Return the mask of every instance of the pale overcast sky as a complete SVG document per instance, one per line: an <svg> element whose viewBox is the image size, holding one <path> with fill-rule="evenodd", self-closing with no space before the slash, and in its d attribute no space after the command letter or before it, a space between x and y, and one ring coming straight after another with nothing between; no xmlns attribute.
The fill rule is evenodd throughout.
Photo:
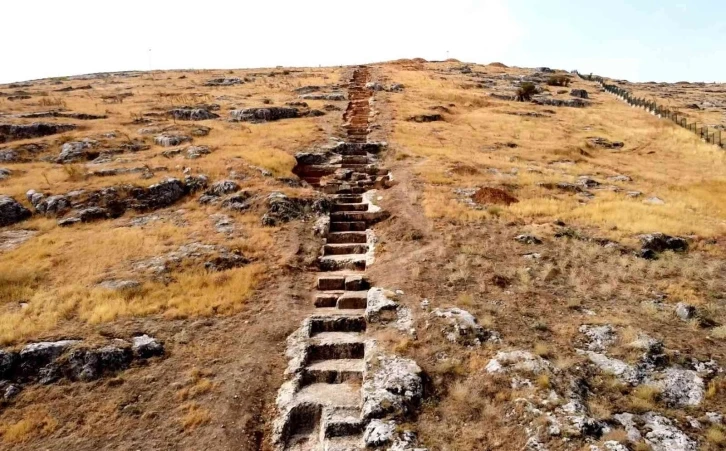
<svg viewBox="0 0 726 451"><path fill-rule="evenodd" d="M525 67L546 66L638 81L726 81L726 3L722 0L661 1L643 0L611 0L604 2L573 0L485 0L408 1L382 0L238 0L234 1L136 0L111 1L95 0L2 0L2 63L0 67L0 82L108 71L186 68L235 68L353 64L419 57L434 60L451 57L470 62L486 63L496 61Z"/></svg>

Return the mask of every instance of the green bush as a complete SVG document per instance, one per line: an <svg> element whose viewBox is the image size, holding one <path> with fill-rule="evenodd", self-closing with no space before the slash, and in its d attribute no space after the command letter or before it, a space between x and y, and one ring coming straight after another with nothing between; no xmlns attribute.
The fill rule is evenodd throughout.
<svg viewBox="0 0 726 451"><path fill-rule="evenodd" d="M522 102L531 100L532 95L536 93L536 87L533 83L529 82L524 82L519 88L517 92L517 100Z"/></svg>

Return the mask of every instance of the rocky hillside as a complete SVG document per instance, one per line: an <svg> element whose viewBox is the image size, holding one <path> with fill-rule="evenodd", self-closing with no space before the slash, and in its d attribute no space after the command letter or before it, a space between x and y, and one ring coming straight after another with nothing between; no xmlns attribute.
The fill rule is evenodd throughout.
<svg viewBox="0 0 726 451"><path fill-rule="evenodd" d="M215 71L126 72L41 80L0 87L0 449L137 449L284 450L303 449L470 450L718 450L726 446L726 297L726 155L673 123L624 104L595 83L563 71L413 59L357 67ZM619 86L718 126L719 85L651 85L620 82Z"/></svg>

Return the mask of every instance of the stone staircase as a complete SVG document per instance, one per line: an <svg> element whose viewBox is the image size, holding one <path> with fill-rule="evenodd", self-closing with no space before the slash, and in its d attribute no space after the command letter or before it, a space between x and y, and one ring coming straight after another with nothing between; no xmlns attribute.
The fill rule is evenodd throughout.
<svg viewBox="0 0 726 451"><path fill-rule="evenodd" d="M361 412L362 402L361 386L366 375L366 354L371 344L365 337L367 327L366 310L370 285L365 276L365 269L372 262L375 238L370 226L388 215L372 203L370 190L385 187L390 178L389 171L378 166L378 156L385 144L367 142L371 92L364 87L370 76L368 67L360 67L354 71L349 87L349 104L344 116L347 140L321 152L298 154L295 173L317 189L332 196L333 202L318 263L321 274L318 278L312 300L316 312L304 321L300 329L288 339L288 354L290 362L287 372L290 377L280 390L277 403L280 415L275 423L275 441L278 450L352 451L365 449L363 434L366 423Z"/></svg>

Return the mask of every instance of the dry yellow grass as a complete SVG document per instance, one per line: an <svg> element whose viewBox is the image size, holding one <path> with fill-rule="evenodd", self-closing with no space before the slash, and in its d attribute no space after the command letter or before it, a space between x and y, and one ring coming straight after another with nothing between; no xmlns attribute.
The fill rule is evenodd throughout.
<svg viewBox="0 0 726 451"><path fill-rule="evenodd" d="M14 423L0 427L0 435L5 443L10 444L16 444L26 442L38 436L48 435L57 429L58 425L58 421L51 416L44 410L40 408L35 408L28 411L23 418Z"/></svg>
<svg viewBox="0 0 726 451"><path fill-rule="evenodd" d="M506 113L521 111L543 111L551 108L494 100L479 90L463 88L464 76L452 74L443 80L428 71L403 71L389 68L389 77L409 87L396 104L398 116L391 141L414 160L412 167L426 184L423 205L428 216L463 221L477 221L487 217L485 213L454 202L453 189L458 187L514 185L519 203L493 209L495 215L541 222L557 219L608 229L617 228L609 233L614 237L657 231L673 234L694 234L707 237L726 234L726 208L720 199L726 197L726 155L714 146L703 143L692 134L670 123L629 107L605 94L598 94L594 84L577 80L574 87L587 89L596 96L593 105L584 109L558 108L552 117L528 118ZM619 185L624 191L635 190L643 192L642 198L630 198L623 192L595 191L595 198L583 204L574 196L567 196L542 188L537 184L563 181L574 182L579 175L590 175L605 184ZM444 122L420 124L401 120L436 105L448 106L452 113ZM615 152L589 146L586 138L596 136L626 142L624 151ZM626 173L633 182L607 182L606 177ZM649 205L642 200L653 195L665 200L665 205ZM454 170L457 164L474 169L464 173ZM491 71L490 67L478 66L478 70ZM516 148L503 147L508 143L517 144ZM569 159L567 165L555 162Z"/></svg>
<svg viewBox="0 0 726 451"><path fill-rule="evenodd" d="M173 319L239 312L261 282L268 267L276 264L272 250L274 229L261 227L259 210L241 214L200 205L193 198L160 212L162 219L137 228L122 226L137 213L129 212L121 219L59 228L54 219L35 218L14 227L35 230L39 233L22 247L0 254L0 324L0 344L20 343L78 324L97 324L150 315ZM0 182L0 192L24 201L28 189L54 194L63 194L80 188L88 190L126 183L146 186L168 176L183 178L183 168L207 175L213 181L228 178L234 171L242 187L262 199L272 190L298 196L302 190L287 187L260 173L258 168L269 171L273 177L291 177L295 153L325 139L324 129L338 126L339 114L259 124L230 123L226 121L231 109L266 105L281 106L298 98L292 89L308 85L324 85L338 82L343 71L328 68L287 71L206 71L178 71L143 73L138 76L79 81L62 80L65 86L93 85L93 89L43 94L60 86L40 84L27 89L38 96L26 101L4 103L3 111L12 114L62 107L73 112L107 115L108 119L84 121L61 118L41 119L50 122L79 124L79 129L58 136L7 143L3 147L38 141L50 143L47 155L57 155L63 142L115 132L117 140L140 139L151 149L122 155L121 160L102 164L78 163L64 165L41 161L12 164L13 176ZM146 112L162 112L174 107L202 103L218 103L220 119L192 122L161 120L162 125L184 127L200 125L212 128L208 136L194 138L193 144L207 146L214 152L194 160L160 155L165 148L153 144L153 135L141 135L138 130L149 125L132 123ZM215 274L186 263L172 269L167 281L157 281L133 270L133 263L171 252L192 241L235 249L255 260L253 264ZM107 177L89 176L89 172L107 168L128 168L141 166L166 168L147 181L132 173ZM214 232L210 214L225 213L235 221L237 232L230 237ZM141 279L142 287L121 292L98 288L97 283L110 279ZM247 83L229 87L204 87L205 80L220 76L247 78ZM117 103L107 98L129 92L134 94ZM311 108L322 109L324 101L307 101ZM39 119L12 119L16 123L30 123Z"/></svg>

